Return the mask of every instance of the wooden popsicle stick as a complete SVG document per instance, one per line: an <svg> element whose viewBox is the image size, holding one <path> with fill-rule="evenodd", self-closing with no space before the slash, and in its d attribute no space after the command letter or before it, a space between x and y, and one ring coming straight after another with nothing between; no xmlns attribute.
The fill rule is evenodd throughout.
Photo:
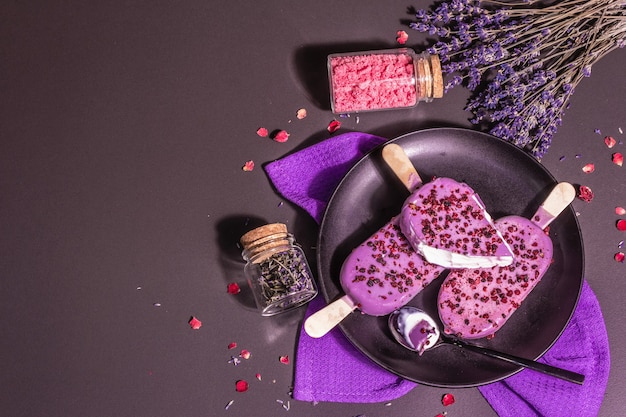
<svg viewBox="0 0 626 417"><path fill-rule="evenodd" d="M531 219L536 225L542 229L545 229L574 199L576 195L575 189L572 185L566 182L561 182L556 185L538 209Z"/></svg>
<svg viewBox="0 0 626 417"><path fill-rule="evenodd" d="M354 311L357 307L354 301L348 295L344 295L316 312L307 318L304 323L304 329L307 334L314 338L320 338L326 334L335 327L346 317ZM398 144L388 144L383 147L382 154L383 159L410 193L422 185L422 181L419 175L403 149Z"/></svg>
<svg viewBox="0 0 626 417"><path fill-rule="evenodd" d="M394 143L392 143L384 146L382 150L382 157L387 164L409 192L412 192L422 185L422 180L415 168L402 147Z"/></svg>
<svg viewBox="0 0 626 417"><path fill-rule="evenodd" d="M310 316L305 320L304 327L305 332L310 336L314 338L319 338L325 335L342 321L346 317L353 312L356 306L352 300L348 295L344 295L344 296L334 301Z"/></svg>

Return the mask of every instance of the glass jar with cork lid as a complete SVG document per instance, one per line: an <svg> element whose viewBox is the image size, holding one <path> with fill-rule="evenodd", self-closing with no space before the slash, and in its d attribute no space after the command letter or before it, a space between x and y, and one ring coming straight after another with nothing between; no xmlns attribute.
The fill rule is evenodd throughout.
<svg viewBox="0 0 626 417"><path fill-rule="evenodd" d="M271 316L286 311L304 304L311 300L317 293L314 279L302 248L296 243L293 235L288 232L286 225L279 223L273 223L256 228L248 232L241 237L240 242L243 248L242 257L246 262L244 273L252 291L258 308L263 316Z"/></svg>
<svg viewBox="0 0 626 417"><path fill-rule="evenodd" d="M397 109L414 107L421 101L428 102L443 96L443 78L439 56L425 53L418 54L411 48L394 49L332 54L328 56L328 67L331 109L336 114L391 109Z"/></svg>

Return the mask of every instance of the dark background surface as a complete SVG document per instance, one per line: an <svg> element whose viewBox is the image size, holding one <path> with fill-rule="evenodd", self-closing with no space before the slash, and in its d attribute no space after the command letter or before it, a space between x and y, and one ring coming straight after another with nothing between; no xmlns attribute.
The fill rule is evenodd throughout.
<svg viewBox="0 0 626 417"><path fill-rule="evenodd" d="M429 7L429 2L368 1L266 2L177 1L91 2L3 2L0 6L0 298L0 414L4 416L275 416L285 412L276 400L287 401L293 380L293 360L287 367L278 361L280 355L294 356L297 332L304 310L268 319L252 310L245 291L236 298L225 293L228 282L244 282L237 240L250 224L261 220L286 222L313 262L318 226L309 216L274 192L261 165L331 136L325 128L333 118L327 104L325 57L328 52L394 47L396 30L406 29L410 36L407 46L421 47L421 35L404 27L408 6ZM601 141L605 134L623 141L626 54L620 49L602 60L579 86L543 163L558 180L591 186L596 195L592 203L574 201L585 245L585 275L603 307L612 351L611 376L600 416L623 415L626 388L624 266L612 258L625 234L615 229L615 206L626 206L625 169L611 163L611 151ZM359 130L390 138L430 126L471 127L462 109L469 93L459 86L441 100L409 110L373 113L344 119L341 131ZM420 387L390 404L310 404L291 400L290 416L433 416L443 411L440 401L444 389ZM457 400L447 415L496 415L476 389L453 390ZM289 141L280 144L255 135L260 126L290 131ZM241 348L253 355L237 367L227 362ZM253 387L244 394L234 392L237 379L248 379ZM194 332L187 323L192 314L202 320L204 327ZM585 163L596 163L593 175L581 172ZM255 160L254 172L242 172L244 162ZM308 116L302 120L295 118L298 108L307 108ZM239 343L236 352L227 349L230 342Z"/></svg>

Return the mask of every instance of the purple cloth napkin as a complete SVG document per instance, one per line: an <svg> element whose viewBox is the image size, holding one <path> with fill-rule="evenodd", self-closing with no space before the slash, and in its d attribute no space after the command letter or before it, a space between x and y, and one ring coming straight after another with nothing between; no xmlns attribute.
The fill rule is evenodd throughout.
<svg viewBox="0 0 626 417"><path fill-rule="evenodd" d="M579 303L572 319L558 342L539 360L585 374L586 378L584 385L580 386L529 370L525 370L500 382L478 388L500 417L563 416L596 416L601 404L608 379L610 361L608 339L600 307L592 290L585 282ZM415 383L403 379L377 366L352 346L337 328L318 340L311 338L302 329L297 350L293 398L305 401L355 402L359 403L388 401L400 397L415 387ZM320 223L330 195L349 168L370 150L383 143L386 139L359 132L339 135L267 165L265 170L278 191L287 199L302 207ZM309 305L306 316L326 305L319 295Z"/></svg>

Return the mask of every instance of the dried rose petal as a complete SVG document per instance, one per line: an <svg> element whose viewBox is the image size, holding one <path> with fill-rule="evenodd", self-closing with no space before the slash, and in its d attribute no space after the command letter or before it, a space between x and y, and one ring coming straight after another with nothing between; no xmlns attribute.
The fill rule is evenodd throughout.
<svg viewBox="0 0 626 417"><path fill-rule="evenodd" d="M257 380L261 381L262 379L261 375L260 373L256 373L255 377L256 377Z"/></svg>
<svg viewBox="0 0 626 417"><path fill-rule="evenodd" d="M617 221L616 226L618 230L622 231L626 231L626 220L622 219L621 219Z"/></svg>
<svg viewBox="0 0 626 417"><path fill-rule="evenodd" d="M340 122L337 120L332 120L329 124L327 128L327 130L331 133L332 133L338 130L341 126L341 122Z"/></svg>
<svg viewBox="0 0 626 417"><path fill-rule="evenodd" d="M283 143L287 141L290 135L287 131L283 130L280 130L274 134L273 138L276 142Z"/></svg>
<svg viewBox="0 0 626 417"><path fill-rule="evenodd" d="M189 323L190 327L195 330L200 329L202 325L202 322L198 319L197 318L192 316L188 323Z"/></svg>
<svg viewBox="0 0 626 417"><path fill-rule="evenodd" d="M227 287L227 292L230 294L238 294L241 290L238 284L236 283L229 283Z"/></svg>
<svg viewBox="0 0 626 417"><path fill-rule="evenodd" d="M615 261L622 263L624 262L625 258L625 254L623 252L619 252L614 255L614 256Z"/></svg>
<svg viewBox="0 0 626 417"><path fill-rule="evenodd" d="M593 199L594 195L591 189L587 186L581 185L579 188L578 198L586 202L590 202Z"/></svg>
<svg viewBox="0 0 626 417"><path fill-rule="evenodd" d="M612 137L610 136L606 136L604 139L604 141L606 145L608 148L612 148L616 144L616 140Z"/></svg>
<svg viewBox="0 0 626 417"><path fill-rule="evenodd" d="M244 166L242 167L243 171L244 171L248 172L253 170L255 165L254 161L252 160L248 160L250 161L245 162Z"/></svg>
<svg viewBox="0 0 626 417"><path fill-rule="evenodd" d="M237 343L235 342L231 342L230 344L229 342L228 348L229 350L233 349L237 347Z"/></svg>
<svg viewBox="0 0 626 417"><path fill-rule="evenodd" d="M403 31L398 31L396 35L396 40L399 44L403 45L407 42L408 38L408 36L407 32L402 30Z"/></svg>
<svg viewBox="0 0 626 417"><path fill-rule="evenodd" d="M289 357L286 355L282 355L284 356L280 356L279 361L284 364L289 364Z"/></svg>
<svg viewBox="0 0 626 417"><path fill-rule="evenodd" d="M615 208L615 213L618 215L622 215L626 214L626 209L622 207L619 206Z"/></svg>
<svg viewBox="0 0 626 417"><path fill-rule="evenodd" d="M240 356L244 359L249 359L251 355L251 354L248 350L244 349L240 352Z"/></svg>
<svg viewBox="0 0 626 417"><path fill-rule="evenodd" d="M588 163L590 164L587 164L582 168L583 172L587 173L591 173L594 172L595 168L595 165L592 163Z"/></svg>
<svg viewBox="0 0 626 417"><path fill-rule="evenodd" d="M622 166L623 164L623 156L621 153L617 152L612 155L612 159L613 163L619 166Z"/></svg>
<svg viewBox="0 0 626 417"><path fill-rule="evenodd" d="M262 137L266 137L270 134L269 133L268 129L262 127L258 129L256 133L257 133L258 136Z"/></svg>
<svg viewBox="0 0 626 417"><path fill-rule="evenodd" d="M244 392L248 390L249 386L248 382L244 380L239 380L237 381L236 382L236 391L239 392Z"/></svg>
<svg viewBox="0 0 626 417"><path fill-rule="evenodd" d="M307 112L306 109L302 108L297 111L296 115L299 120L303 119L307 116Z"/></svg>
<svg viewBox="0 0 626 417"><path fill-rule="evenodd" d="M448 394L444 394L442 398L442 403L444 406L448 406L453 404L455 403L455 399L453 395L454 394L446 393Z"/></svg>

